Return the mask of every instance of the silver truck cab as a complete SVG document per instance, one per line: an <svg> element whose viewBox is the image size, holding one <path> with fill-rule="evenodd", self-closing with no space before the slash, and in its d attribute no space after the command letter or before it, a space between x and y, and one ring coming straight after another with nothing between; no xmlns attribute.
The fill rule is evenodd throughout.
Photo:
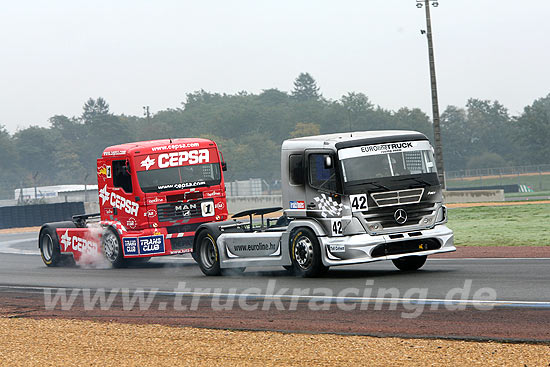
<svg viewBox="0 0 550 367"><path fill-rule="evenodd" d="M390 260L401 270L417 270L424 264L428 255L455 250L452 231L445 225L447 218L446 209L442 202L442 190L438 179L432 148L426 136L415 131L370 131L313 136L286 140L282 143L281 170L283 216L274 223L264 223L263 217L270 209L245 211L236 216L249 216L249 222L225 222L205 225L204 232L196 237L196 258L203 271L209 275L201 254L208 258L206 248L210 248L210 264L219 274L223 268L242 268L252 266L280 265L302 276L313 276L321 274L331 266ZM254 226L252 215L262 215L260 226Z"/></svg>

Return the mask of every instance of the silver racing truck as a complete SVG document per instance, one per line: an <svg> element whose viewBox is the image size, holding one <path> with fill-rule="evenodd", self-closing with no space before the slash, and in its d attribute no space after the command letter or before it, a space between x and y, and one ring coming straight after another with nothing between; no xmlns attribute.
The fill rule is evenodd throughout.
<svg viewBox="0 0 550 367"><path fill-rule="evenodd" d="M442 191L436 169L432 147L425 135L412 131L368 131L314 136L285 140L282 145L281 163L282 199L284 208L254 209L235 214L232 221L205 223L198 228L194 240L193 255L205 275L218 275L229 269L240 271L247 267L282 266L300 276L319 276L331 266L355 264L390 259L399 270L412 271L422 268L428 255L454 251L453 233L446 225L448 212L442 202ZM284 214L277 219L266 218L266 214L282 210Z"/></svg>

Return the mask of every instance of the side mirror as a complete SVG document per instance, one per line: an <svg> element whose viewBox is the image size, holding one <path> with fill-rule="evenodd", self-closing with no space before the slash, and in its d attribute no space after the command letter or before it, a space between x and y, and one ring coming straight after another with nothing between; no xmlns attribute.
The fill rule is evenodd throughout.
<svg viewBox="0 0 550 367"><path fill-rule="evenodd" d="M221 164L222 171L225 171L223 172L227 171L227 163L224 161L222 161Z"/></svg>
<svg viewBox="0 0 550 367"><path fill-rule="evenodd" d="M325 156L324 161L324 167L325 169L329 169L333 167L333 161L331 156Z"/></svg>

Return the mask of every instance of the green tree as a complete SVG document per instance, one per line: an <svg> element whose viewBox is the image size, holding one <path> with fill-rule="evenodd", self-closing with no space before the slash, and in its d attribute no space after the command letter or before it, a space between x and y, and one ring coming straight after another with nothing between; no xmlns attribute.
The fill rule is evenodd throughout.
<svg viewBox="0 0 550 367"><path fill-rule="evenodd" d="M410 109L406 107L402 107L396 112L392 116L393 124L396 129L411 130L419 131L423 133L432 140L433 134L433 127L428 116L424 112L417 108Z"/></svg>
<svg viewBox="0 0 550 367"><path fill-rule="evenodd" d="M349 92L341 97L340 102L345 109L348 119L349 126L349 130L352 131L358 127L358 121L364 122L360 125L367 126L366 119L369 112L373 110L373 105L365 94L353 92Z"/></svg>
<svg viewBox="0 0 550 367"><path fill-rule="evenodd" d="M464 109L453 106L448 106L442 114L440 120L443 151L445 166L446 170L460 170L466 168L466 163L472 154L472 137L469 130L466 113Z"/></svg>
<svg viewBox="0 0 550 367"><path fill-rule="evenodd" d="M500 155L505 158L513 158L513 154L510 154L510 148L513 140L509 133L511 130L511 120L505 107L497 101L482 100L470 98L466 104L467 122L467 130L471 136L472 146L471 148L472 154L481 154L487 152L492 152Z"/></svg>
<svg viewBox="0 0 550 367"><path fill-rule="evenodd" d="M516 131L519 138L520 144L515 144L518 148L518 154L521 158L521 162L528 162L532 164L548 164L550 160L550 93L547 96L534 101L533 104L525 107L523 113L518 117L516 125Z"/></svg>
<svg viewBox="0 0 550 367"><path fill-rule="evenodd" d="M59 137L63 139L68 140L78 145L81 142L83 133L84 133L83 124L79 122L78 118L69 118L63 115L55 115L49 119L51 130L59 135Z"/></svg>
<svg viewBox="0 0 550 367"><path fill-rule="evenodd" d="M471 157L468 161L466 166L468 169L485 168L501 168L509 166L509 165L503 157L496 153L485 152L485 153Z"/></svg>
<svg viewBox="0 0 550 367"><path fill-rule="evenodd" d="M109 108L109 104L101 97L97 97L99 98L95 99L90 98L86 101L83 107L83 112L81 116L81 120L86 124L93 123L98 120L106 117L110 115Z"/></svg>
<svg viewBox="0 0 550 367"><path fill-rule="evenodd" d="M0 197L13 199L13 189L17 187L18 179L22 170L17 165L18 158L15 143L10 135L3 125L0 125Z"/></svg>
<svg viewBox="0 0 550 367"><path fill-rule="evenodd" d="M264 89L258 97L259 101L264 104L269 105L280 105L288 102L289 98L288 94L275 88L269 89Z"/></svg>
<svg viewBox="0 0 550 367"><path fill-rule="evenodd" d="M27 173L23 175L23 179L27 181L29 187L33 184L29 181L34 181L34 178L39 177L42 183L51 183L55 181L56 172L55 171L56 168L52 161L52 152L55 151L56 143L54 135L50 129L34 126L30 126L29 128L19 131L14 134L14 141L18 158L17 165L23 168Z"/></svg>
<svg viewBox="0 0 550 367"><path fill-rule="evenodd" d="M306 123L301 122L297 123L294 129L290 134L291 137L295 138L299 137L310 136L319 135L320 133L320 129L318 124L312 123Z"/></svg>
<svg viewBox="0 0 550 367"><path fill-rule="evenodd" d="M95 161L100 155L105 147L122 143L128 142L131 135L129 131L129 127L124 123L124 119L109 112L109 105L101 96L95 100L91 98L84 104L81 119L84 123L85 129L83 148L87 158L85 162L87 169L95 169Z"/></svg>
<svg viewBox="0 0 550 367"><path fill-rule="evenodd" d="M314 78L308 73L300 73L294 82L294 88L292 92L292 96L296 99L300 101L317 101L321 98L320 89L317 84Z"/></svg>

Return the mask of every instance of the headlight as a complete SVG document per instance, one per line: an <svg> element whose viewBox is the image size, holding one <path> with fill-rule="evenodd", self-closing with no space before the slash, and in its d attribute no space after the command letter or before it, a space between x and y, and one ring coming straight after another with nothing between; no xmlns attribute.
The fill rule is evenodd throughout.
<svg viewBox="0 0 550 367"><path fill-rule="evenodd" d="M447 211L446 207L442 205L439 209L437 213L436 220L436 224L443 223L447 221Z"/></svg>
<svg viewBox="0 0 550 367"><path fill-rule="evenodd" d="M429 225L432 221L433 217L424 217L421 222L421 223L425 225Z"/></svg>

